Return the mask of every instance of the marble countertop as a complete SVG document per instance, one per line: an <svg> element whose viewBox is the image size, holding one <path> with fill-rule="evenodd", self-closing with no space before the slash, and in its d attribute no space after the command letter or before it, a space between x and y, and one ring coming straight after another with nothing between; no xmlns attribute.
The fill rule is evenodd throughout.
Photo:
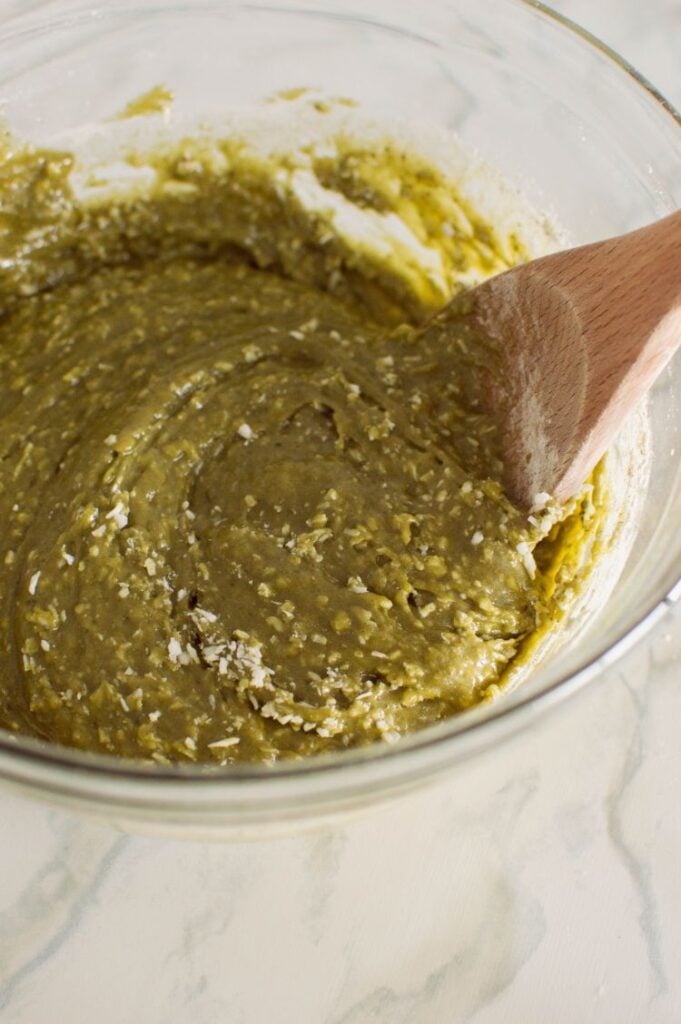
<svg viewBox="0 0 681 1024"><path fill-rule="evenodd" d="M269 841L223 845L133 837L0 792L0 1021L4 1024L266 1024L535 1024L677 1024L681 1019L681 816L678 785L681 778L681 605L601 681L588 687L523 737L525 771L500 784L486 815L471 812L463 831L445 784L340 828ZM563 0L555 5L618 49L677 104L681 104L681 5L678 0ZM55 4L0 0L0 19Z"/></svg>

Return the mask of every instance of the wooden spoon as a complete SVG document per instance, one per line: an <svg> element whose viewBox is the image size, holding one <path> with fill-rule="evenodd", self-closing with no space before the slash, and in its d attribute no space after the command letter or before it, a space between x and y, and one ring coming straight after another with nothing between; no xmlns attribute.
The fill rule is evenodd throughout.
<svg viewBox="0 0 681 1024"><path fill-rule="evenodd" d="M618 237L541 258L499 275L477 287L471 295L473 323L498 349L500 366L488 391L490 410L499 424L507 494L525 511L542 502L542 495L550 495L561 502L572 496L586 479L627 417L681 344L681 210L649 226Z"/></svg>

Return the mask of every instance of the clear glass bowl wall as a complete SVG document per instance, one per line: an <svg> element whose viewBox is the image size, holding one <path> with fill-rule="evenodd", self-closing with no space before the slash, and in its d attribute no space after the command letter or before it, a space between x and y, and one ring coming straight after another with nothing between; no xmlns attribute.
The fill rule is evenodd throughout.
<svg viewBox="0 0 681 1024"><path fill-rule="evenodd" d="M36 142L108 118L135 96L162 82L174 90L180 112L210 114L293 87L308 86L355 99L372 110L454 131L530 198L534 208L549 210L576 243L622 232L681 206L681 122L656 93L620 60L581 31L525 0L429 0L418 5L400 0L280 2L105 5L0 36L0 94L11 129ZM514 773L514 744L500 744L577 687L599 675L662 615L681 590L681 364L678 359L659 381L650 400L654 460L642 521L630 558L607 605L572 647L556 655L520 689L494 704L408 738L391 748L377 747L325 761L218 773L189 769L139 768L0 734L0 776L20 790L133 828L187 835L243 836L320 822L401 793L457 767L456 778L464 787L497 777Z"/></svg>

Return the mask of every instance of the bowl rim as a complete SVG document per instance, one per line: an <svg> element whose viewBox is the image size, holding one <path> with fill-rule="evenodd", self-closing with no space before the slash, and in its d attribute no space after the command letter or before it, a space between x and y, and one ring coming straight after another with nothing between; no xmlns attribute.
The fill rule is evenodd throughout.
<svg viewBox="0 0 681 1024"><path fill-rule="evenodd" d="M523 726L523 712L530 708L542 714L582 687L603 668L622 657L660 621L681 597L681 565L673 587L656 595L632 624L617 635L616 639L575 670L563 673L537 693L523 693L523 687L493 705L499 709L485 714L490 705L480 705L466 712L404 736L393 744L376 742L360 748L270 764L216 766L200 763L162 764L81 751L0 728L0 775L7 760L75 776L84 771L88 776L164 788L191 783L228 788L248 782L262 788L297 779L316 779L334 773L394 762L397 757L404 769L426 750L462 747L461 737L484 739L494 727L505 727L508 734ZM0 32L0 46L91 23L116 21L130 17L225 15L234 7L248 11L348 19L356 17L379 28L397 28L370 18L358 10L335 11L306 6L306 0L293 6L279 6L275 0L240 2L226 6L212 2L195 3L188 7L175 2L147 8L133 3L109 8L73 8L68 13L32 22L22 27L21 22L34 18L30 11L9 18L9 30ZM595 49L640 87L681 132L681 112L639 71L611 47L582 26L538 0L501 0L504 4L526 9L567 31L591 49ZM467 755L465 750L447 750L451 760ZM416 34L417 41L430 42L427 37Z"/></svg>

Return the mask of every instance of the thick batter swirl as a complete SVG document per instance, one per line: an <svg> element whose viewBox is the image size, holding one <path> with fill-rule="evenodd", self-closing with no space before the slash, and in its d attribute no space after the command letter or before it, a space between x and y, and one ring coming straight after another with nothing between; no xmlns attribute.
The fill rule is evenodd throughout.
<svg viewBox="0 0 681 1024"><path fill-rule="evenodd" d="M502 494L492 424L477 409L481 355L465 328L387 326L358 303L253 264L246 253L232 249L186 255L166 244L150 255L137 254L67 276L12 302L0 325L0 599L2 720L6 726L76 747L156 760L274 760L396 736L454 713L492 694L529 638L549 620L547 576L531 557L543 531L519 515Z"/></svg>

